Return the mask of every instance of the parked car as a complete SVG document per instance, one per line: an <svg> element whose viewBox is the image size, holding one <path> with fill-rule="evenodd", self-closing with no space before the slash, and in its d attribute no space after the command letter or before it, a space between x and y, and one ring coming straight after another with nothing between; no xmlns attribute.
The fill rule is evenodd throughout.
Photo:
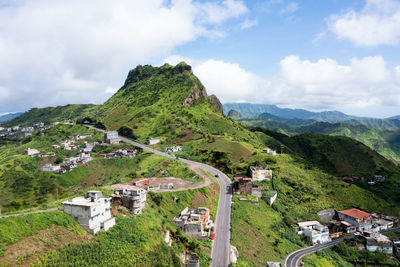
<svg viewBox="0 0 400 267"><path fill-rule="evenodd" d="M210 238L212 240L216 239L215 238L215 233L211 233Z"/></svg>

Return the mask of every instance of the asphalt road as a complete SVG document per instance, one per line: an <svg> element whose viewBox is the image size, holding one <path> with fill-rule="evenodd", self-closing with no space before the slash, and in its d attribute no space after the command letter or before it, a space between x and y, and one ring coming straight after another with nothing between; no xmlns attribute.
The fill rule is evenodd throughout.
<svg viewBox="0 0 400 267"><path fill-rule="evenodd" d="M346 237L344 238L336 239L330 242L319 245L315 245L311 247L306 248L295 251L288 255L285 261L285 266L288 267L297 267L299 263L300 259L306 255L316 252L316 251L324 249L335 245L347 239L352 238L350 237ZM400 227L396 227L389 229L380 231L382 234L400 231Z"/></svg>
<svg viewBox="0 0 400 267"><path fill-rule="evenodd" d="M197 166L209 172L214 176L218 174L219 178L216 178L220 186L220 193L217 212L215 220L214 232L216 236L212 244L212 260L211 267L225 267L229 265L230 247L230 228L231 210L232 196L231 181L224 173L209 165L185 159L179 158L177 159L185 163ZM138 143L126 138L120 137L122 141L129 143L135 146L151 152L155 154L169 158L175 158L167 153L156 150L148 146ZM91 128L102 132L106 131L87 125L87 126Z"/></svg>
<svg viewBox="0 0 400 267"><path fill-rule="evenodd" d="M341 239L336 239L330 242L322 244L316 245L306 248L298 250L289 254L285 261L285 266L288 267L297 267L302 257L304 257L304 256L315 252L335 245L345 240L343 239L345 238L339 238Z"/></svg>

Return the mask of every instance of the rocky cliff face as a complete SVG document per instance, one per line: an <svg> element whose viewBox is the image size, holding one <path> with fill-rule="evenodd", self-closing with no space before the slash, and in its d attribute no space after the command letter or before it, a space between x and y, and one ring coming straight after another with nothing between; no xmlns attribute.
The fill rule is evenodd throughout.
<svg viewBox="0 0 400 267"><path fill-rule="evenodd" d="M232 111L231 109L228 113L228 117L230 117L243 118L243 115L238 111L232 109Z"/></svg>
<svg viewBox="0 0 400 267"><path fill-rule="evenodd" d="M189 107L193 104L195 100L202 98L206 99L207 101L208 97L205 88L199 88L199 87L196 83L192 91L183 102L183 107Z"/></svg>
<svg viewBox="0 0 400 267"><path fill-rule="evenodd" d="M218 111L221 111L219 112L223 113L223 106L220 101L217 97L218 96L212 95L208 97L210 98L209 99L210 103L216 107Z"/></svg>

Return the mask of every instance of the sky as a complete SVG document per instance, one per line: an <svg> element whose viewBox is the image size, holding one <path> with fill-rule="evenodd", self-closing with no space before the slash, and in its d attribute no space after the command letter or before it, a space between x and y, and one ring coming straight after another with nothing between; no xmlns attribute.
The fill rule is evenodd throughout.
<svg viewBox="0 0 400 267"><path fill-rule="evenodd" d="M222 0L218 1L188 0L121 0L117 1L101 0L71 0L65 1L43 0L0 0L0 113L23 111L36 107L89 103L100 104L107 100L122 86L129 70L140 64L149 64L159 66L165 63L174 64L184 61L192 65L194 72L206 87L208 93L217 95L221 102L242 102L275 104L281 107L302 108L314 111L337 110L354 115L384 118L400 114L400 0L304 0L300 1L274 0Z"/></svg>

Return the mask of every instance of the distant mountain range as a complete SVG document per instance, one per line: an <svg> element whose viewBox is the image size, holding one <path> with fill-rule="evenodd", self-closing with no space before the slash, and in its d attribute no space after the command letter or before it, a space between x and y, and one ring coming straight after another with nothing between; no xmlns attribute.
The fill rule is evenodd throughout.
<svg viewBox="0 0 400 267"><path fill-rule="evenodd" d="M234 110L240 113L245 117L250 118L258 118L261 114L266 113L280 117L286 119L295 119L312 120L326 122L335 122L351 120L375 120L374 118L360 117L346 114L342 112L338 111L333 111L313 112L303 109L297 109L281 108L275 105L262 104L240 103L227 103L223 104L224 114L228 114L230 110ZM400 115L389 118L389 120L396 119L400 119Z"/></svg>
<svg viewBox="0 0 400 267"><path fill-rule="evenodd" d="M5 114L0 116L0 123L5 123L13 119L18 117L24 113L22 112L19 112L15 113L11 113Z"/></svg>
<svg viewBox="0 0 400 267"><path fill-rule="evenodd" d="M246 125L265 128L280 132L291 136L308 133L316 133L335 136L344 136L352 138L368 146L387 158L400 163L400 120L395 117L387 119L358 118L354 116L349 116L343 113L332 111L316 113L306 119L296 118L304 115L309 111L300 110L300 115L296 115L298 110L281 109L276 106L264 105L256 105L255 109L251 110L252 104L245 104L233 105L230 104L223 107L234 107L241 110L246 114L253 114L253 117L245 116L239 111L235 109L230 110L228 116ZM280 113L286 115L286 118L265 112L255 116L255 112L268 108L276 114Z"/></svg>

